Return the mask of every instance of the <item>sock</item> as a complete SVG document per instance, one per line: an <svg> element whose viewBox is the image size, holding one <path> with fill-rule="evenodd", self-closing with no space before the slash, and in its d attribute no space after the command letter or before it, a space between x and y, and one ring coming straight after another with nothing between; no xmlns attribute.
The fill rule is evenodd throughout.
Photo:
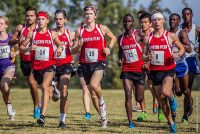
<svg viewBox="0 0 200 134"><path fill-rule="evenodd" d="M13 110L12 109L12 105L10 104L6 104L8 114L11 114Z"/></svg>
<svg viewBox="0 0 200 134"><path fill-rule="evenodd" d="M103 95L101 98L100 96L99 103L100 105L104 104Z"/></svg>
<svg viewBox="0 0 200 134"><path fill-rule="evenodd" d="M170 96L169 101L174 101L174 96Z"/></svg>
<svg viewBox="0 0 200 134"><path fill-rule="evenodd" d="M62 120L65 124L66 117L66 114L65 113L61 113L60 120L61 122Z"/></svg>

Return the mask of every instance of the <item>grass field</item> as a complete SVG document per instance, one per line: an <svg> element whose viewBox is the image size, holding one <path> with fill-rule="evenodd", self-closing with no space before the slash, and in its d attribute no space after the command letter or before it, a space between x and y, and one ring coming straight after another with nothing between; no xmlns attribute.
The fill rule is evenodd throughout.
<svg viewBox="0 0 200 134"><path fill-rule="evenodd" d="M40 127L36 124L36 120L32 116L33 105L31 99L29 92L29 90L13 89L11 93L12 97L12 103L14 108L17 113L15 121L9 121L6 112L6 108L3 102L2 95L0 98L0 133L37 133L51 133L55 134L60 133L66 133L70 134L85 133L89 134L96 133L103 133L101 134L110 133L169 133L166 119L164 123L158 123L157 119L157 115L152 114L152 98L148 89L145 93L146 97L146 103L148 115L148 120L144 122L137 122L136 120L139 113L133 113L133 120L135 121L136 127L135 129L128 129L127 124L128 123L125 110L124 103L124 90L104 90L104 99L106 103L107 107L108 118L109 118L108 128L104 129L100 129L99 117L93 106L91 106L92 120L87 120L83 119L84 113L81 96L83 91L79 90L69 90L69 107L67 117L67 128L63 130L57 128L59 120L58 121L59 111L59 103L50 101L48 108L46 119L46 123L44 127ZM198 108L200 111L200 92L195 91L193 92L194 104L194 111L192 115L189 119L190 124L186 125L181 124L181 119L183 112L183 98L179 96L178 100L179 104L177 118L177 129L178 133L196 133L197 127L197 118L199 122L200 113L197 113L197 106L195 106L196 102L196 97L199 97L199 103ZM200 133L200 126L198 126L198 133Z"/></svg>

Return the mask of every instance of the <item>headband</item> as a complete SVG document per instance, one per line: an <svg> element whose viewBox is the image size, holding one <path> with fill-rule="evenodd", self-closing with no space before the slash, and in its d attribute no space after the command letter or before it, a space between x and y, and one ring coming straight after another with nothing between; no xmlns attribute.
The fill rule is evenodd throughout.
<svg viewBox="0 0 200 134"><path fill-rule="evenodd" d="M48 19L48 14L45 12L41 11L37 13L37 17L41 17L40 16L47 18L45 19Z"/></svg>
<svg viewBox="0 0 200 134"><path fill-rule="evenodd" d="M158 12L159 13L154 13L151 17L151 19L161 18L164 19L164 18L163 14Z"/></svg>

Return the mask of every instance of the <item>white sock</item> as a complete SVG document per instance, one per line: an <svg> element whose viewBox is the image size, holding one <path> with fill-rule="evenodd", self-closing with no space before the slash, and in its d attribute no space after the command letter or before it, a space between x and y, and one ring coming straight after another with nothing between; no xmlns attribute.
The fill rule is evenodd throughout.
<svg viewBox="0 0 200 134"><path fill-rule="evenodd" d="M7 109L8 114L11 114L13 110L12 109L12 105L10 104L6 104L7 108Z"/></svg>
<svg viewBox="0 0 200 134"><path fill-rule="evenodd" d="M101 98L100 96L99 103L100 105L104 104L103 95Z"/></svg>
<svg viewBox="0 0 200 134"><path fill-rule="evenodd" d="M61 113L60 117L60 121L63 121L65 123L66 118L66 114L65 113Z"/></svg>

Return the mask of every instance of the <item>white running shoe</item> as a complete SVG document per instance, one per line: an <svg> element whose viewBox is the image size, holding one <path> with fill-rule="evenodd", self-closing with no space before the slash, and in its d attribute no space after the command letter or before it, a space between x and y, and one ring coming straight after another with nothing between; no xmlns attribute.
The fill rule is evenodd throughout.
<svg viewBox="0 0 200 134"><path fill-rule="evenodd" d="M9 116L9 120L13 120L11 121L15 120L15 117L16 113L13 109L11 104L7 104L7 115Z"/></svg>

